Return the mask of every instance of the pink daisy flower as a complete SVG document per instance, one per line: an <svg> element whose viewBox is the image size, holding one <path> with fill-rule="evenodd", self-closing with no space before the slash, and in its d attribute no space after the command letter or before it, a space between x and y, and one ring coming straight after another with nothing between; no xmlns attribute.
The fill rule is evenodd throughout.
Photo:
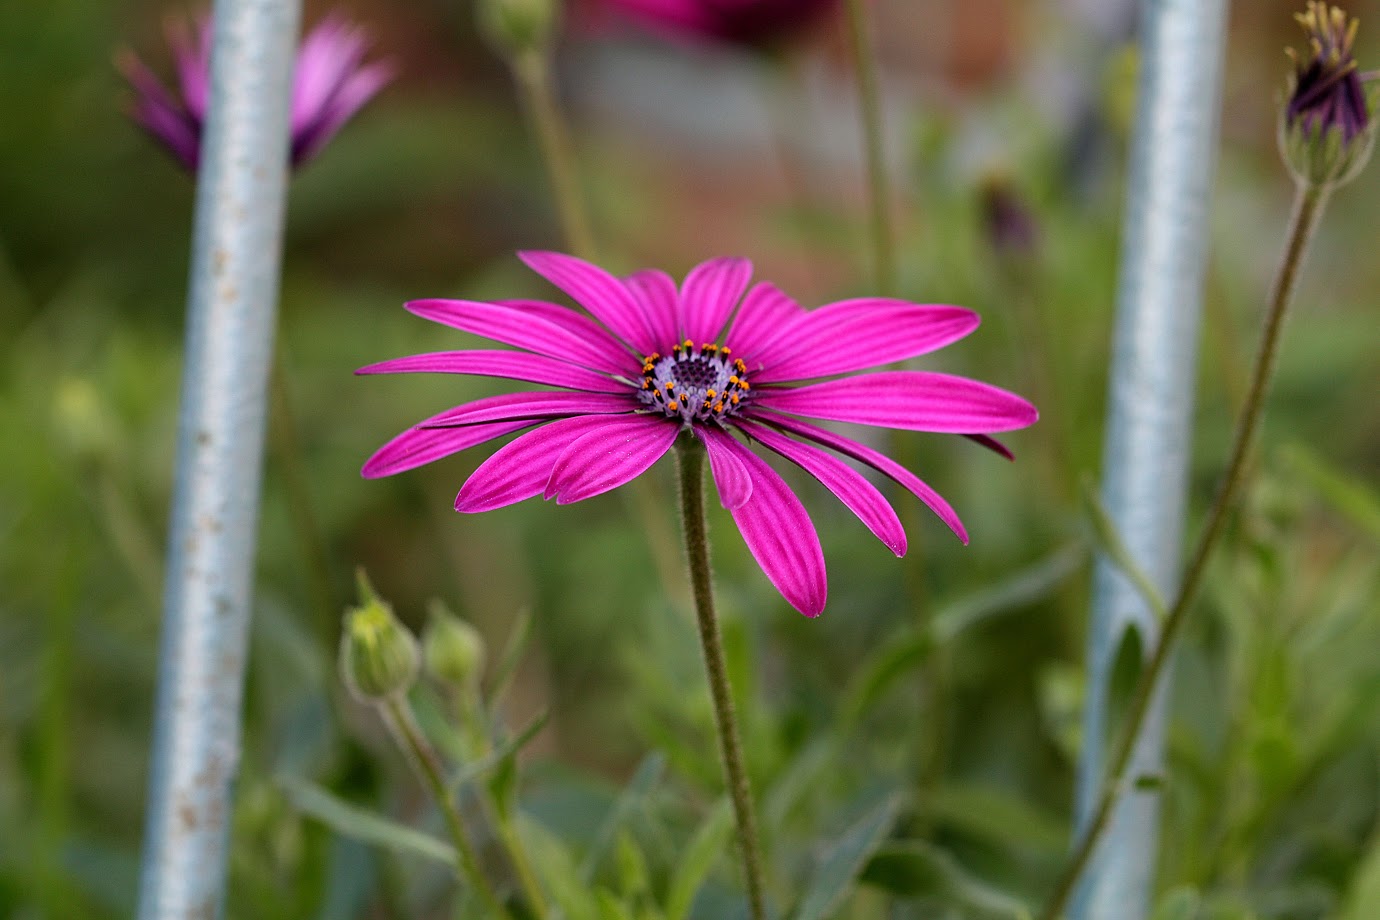
<svg viewBox="0 0 1380 920"><path fill-rule="evenodd" d="M766 44L800 30L819 19L825 10L836 5L837 0L590 0L592 6L603 13L621 16L673 34L747 45Z"/></svg>
<svg viewBox="0 0 1380 920"><path fill-rule="evenodd" d="M877 450L813 423L812 419L967 435L1005 453L989 433L1025 428L1037 420L1036 408L1015 394L975 380L929 371L854 372L927 354L966 336L980 324L977 314L963 308L878 298L850 299L807 311L769 282L749 287L752 265L741 257L711 260L693 269L679 288L663 271L643 270L623 281L578 258L551 252L523 252L522 261L581 305L587 313L545 301L418 300L405 305L418 316L520 349L456 351L416 355L369 365L358 374L434 372L510 378L559 389L489 396L442 412L395 437L368 459L361 473L370 478L392 475L515 432L523 432L484 461L462 486L454 502L457 512L485 512L540 495L561 505L590 498L627 483L650 468L679 438L692 437L704 444L719 495L765 575L790 604L809 617L819 615L828 599L825 563L818 535L803 505L781 476L748 445L754 442L796 464L827 487L898 557L906 552L906 536L896 513L877 487L837 455L863 463L898 482L938 515L966 544L967 532L949 504L919 478Z"/></svg>
<svg viewBox="0 0 1380 920"><path fill-rule="evenodd" d="M341 127L392 78L392 66L385 62L360 65L369 41L366 32L335 13L324 18L305 38L298 51L293 80L291 104L291 161L294 167L302 165L316 155ZM116 63L137 94L129 115L189 170L195 173L199 160L201 138L209 99L212 28L211 17L202 17L194 31L184 22L170 22L167 31L177 73L177 94L171 92L133 52L122 52Z"/></svg>

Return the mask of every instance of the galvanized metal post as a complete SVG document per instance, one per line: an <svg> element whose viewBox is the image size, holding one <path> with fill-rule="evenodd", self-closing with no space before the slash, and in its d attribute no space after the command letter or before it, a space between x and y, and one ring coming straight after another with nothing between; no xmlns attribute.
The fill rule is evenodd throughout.
<svg viewBox="0 0 1380 920"><path fill-rule="evenodd" d="M1130 552L1165 597L1174 595L1180 575L1197 347L1225 41L1226 0L1146 0L1141 19L1141 71L1130 165L1101 495ZM1076 799L1078 831L1084 831L1104 775L1110 677L1117 650L1128 626L1139 628L1146 650L1158 630L1153 615L1129 581L1104 560L1097 566L1088 649L1089 681ZM1157 846L1158 795L1132 790L1115 811L1111 827L1076 891L1072 915L1077 920L1139 920L1147 914ZM1162 769L1168 681L1153 704L1134 754L1131 775L1156 774Z"/></svg>
<svg viewBox="0 0 1380 920"><path fill-rule="evenodd" d="M158 690L138 917L142 920L206 920L222 913L232 785L238 765L240 722L265 424L265 396L276 311L288 153L289 95L301 0L216 0L210 105L199 167L174 494L167 564Z"/></svg>

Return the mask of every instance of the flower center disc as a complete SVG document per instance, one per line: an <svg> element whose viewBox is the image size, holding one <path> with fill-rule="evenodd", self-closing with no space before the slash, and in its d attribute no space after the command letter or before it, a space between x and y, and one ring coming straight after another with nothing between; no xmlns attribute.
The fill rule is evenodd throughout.
<svg viewBox="0 0 1380 920"><path fill-rule="evenodd" d="M697 350L693 342L688 339L674 347L671 355L664 356L654 353L643 358L643 380L639 396L648 408L687 422L733 417L746 402L750 386L747 380L745 362L731 358L730 349L713 343L701 344Z"/></svg>

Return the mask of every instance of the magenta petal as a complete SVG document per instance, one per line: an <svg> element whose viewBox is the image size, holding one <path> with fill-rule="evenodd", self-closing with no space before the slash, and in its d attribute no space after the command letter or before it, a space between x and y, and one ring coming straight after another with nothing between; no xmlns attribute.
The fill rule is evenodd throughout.
<svg viewBox="0 0 1380 920"><path fill-rule="evenodd" d="M1039 418L1035 407L1021 397L994 386L976 380L934 372L892 371L849 377L791 389L755 391L757 404L764 408L830 420L902 429L963 434L998 432L1028 427Z"/></svg>
<svg viewBox="0 0 1380 920"><path fill-rule="evenodd" d="M672 278L662 271L649 269L636 272L627 278L626 282L633 295L639 299L660 348L668 348L681 339L679 327L680 295Z"/></svg>
<svg viewBox="0 0 1380 920"><path fill-rule="evenodd" d="M912 304L899 301L868 299L831 304L811 313L793 327L790 348L752 379L755 384L802 379L851 372L907 359L940 349L966 336L978 327L981 319L973 311L953 306Z"/></svg>
<svg viewBox="0 0 1380 920"><path fill-rule="evenodd" d="M452 351L414 355L376 363L357 369L356 374L413 373L442 373L506 378L585 391L612 393L627 393L628 385L591 371L554 358L520 352L498 351Z"/></svg>
<svg viewBox="0 0 1380 920"><path fill-rule="evenodd" d="M501 448L480 465L463 485L455 499L455 510L465 513L475 513L503 507L541 494L550 478L552 469L557 459L568 445L585 433L606 423L606 419L595 416L580 416L552 422L520 436Z"/></svg>
<svg viewBox="0 0 1380 920"><path fill-rule="evenodd" d="M770 282L759 282L747 293L723 341L753 369L759 368L782 353L781 348L789 345L788 333L795 323L809 315L795 301Z"/></svg>
<svg viewBox="0 0 1380 920"><path fill-rule="evenodd" d="M458 428L427 428L415 427L403 432L378 449L363 466L361 473L364 478L377 478L391 475L415 468L531 425L531 420L497 422Z"/></svg>
<svg viewBox="0 0 1380 920"><path fill-rule="evenodd" d="M515 309L527 314L536 316L569 332L612 355L621 356L625 354L632 355L632 347L619 339L592 318L570 307L545 301L525 299L503 300L492 301L495 305ZM636 355L636 367L640 367L642 355Z"/></svg>
<svg viewBox="0 0 1380 920"><path fill-rule="evenodd" d="M814 446L796 441L764 425L740 421L739 426L745 433L799 466L816 478L848 507L898 558L905 555L907 544L905 532L895 511L876 487L858 472L840 460Z"/></svg>
<svg viewBox="0 0 1380 920"><path fill-rule="evenodd" d="M886 475L910 491L946 523L965 545L969 542L967 532L957 514L945 499L928 485L900 464L874 449L836 433L802 421L782 416L757 415L755 419L821 444L869 465Z"/></svg>
<svg viewBox="0 0 1380 920"><path fill-rule="evenodd" d="M431 299L408 302L405 308L416 315L463 331L554 358L566 360L608 373L638 375L638 366L626 352L603 349L574 332L558 326L542 318L512 307L472 301Z"/></svg>
<svg viewBox="0 0 1380 920"><path fill-rule="evenodd" d="M680 325L685 337L697 344L716 342L729 316L746 289L752 274L752 262L742 258L719 258L699 264L688 274L682 286L680 300L681 313Z"/></svg>
<svg viewBox="0 0 1380 920"><path fill-rule="evenodd" d="M554 252L525 251L517 254L531 269L565 292L616 335L633 345L643 355L650 354L656 346L653 328L644 314L642 306L621 281L597 266L572 256Z"/></svg>
<svg viewBox="0 0 1380 920"><path fill-rule="evenodd" d="M1009 461L1014 461L1015 457L1011 450L1004 444L995 438L982 434L963 434L964 437L996 453Z"/></svg>
<svg viewBox="0 0 1380 920"><path fill-rule="evenodd" d="M607 415L625 413L637 408L637 402L628 396L557 391L553 392L527 392L503 394L481 399L455 407L434 417L424 424L429 427L453 427L494 421L547 418L578 415Z"/></svg>
<svg viewBox="0 0 1380 920"><path fill-rule="evenodd" d="M823 552L816 532L803 505L779 474L745 445L730 437L721 443L744 464L754 483L750 500L730 511L752 554L770 581L791 605L808 617L820 615L827 601L827 578Z"/></svg>
<svg viewBox="0 0 1380 920"><path fill-rule="evenodd" d="M714 428L700 427L695 429L696 433L704 443L709 457L712 473L722 506L731 511L738 509L751 498L753 491L753 479L733 448L738 442L730 435Z"/></svg>
<svg viewBox="0 0 1380 920"><path fill-rule="evenodd" d="M568 445L555 464L543 494L548 499L555 497L558 504L567 504L587 499L621 486L646 471L670 449L681 427L667 417L635 416L619 416L606 420Z"/></svg>

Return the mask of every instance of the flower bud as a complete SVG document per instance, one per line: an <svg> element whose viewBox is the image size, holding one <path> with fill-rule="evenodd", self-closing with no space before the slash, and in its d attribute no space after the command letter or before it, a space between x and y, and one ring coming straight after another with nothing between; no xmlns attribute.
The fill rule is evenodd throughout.
<svg viewBox="0 0 1380 920"><path fill-rule="evenodd" d="M540 50L546 46L554 29L557 11L554 0L480 0L477 7L480 30L493 47L504 57L515 57Z"/></svg>
<svg viewBox="0 0 1380 920"><path fill-rule="evenodd" d="M427 672L442 683L467 691L476 690L483 672L486 655L485 643L477 630L469 623L453 614L437 600L430 607L428 624L423 634L422 645L424 660Z"/></svg>
<svg viewBox="0 0 1380 920"><path fill-rule="evenodd" d="M342 678L352 695L363 702L378 702L406 693L416 680L419 664L419 652L416 638L394 615L392 608L377 595L361 569L357 575L362 605L347 610L345 615L339 665Z"/></svg>
<svg viewBox="0 0 1380 920"><path fill-rule="evenodd" d="M1313 0L1305 12L1296 16L1308 38L1309 48L1301 55L1289 48L1286 52L1295 65L1287 83L1287 94L1279 121L1279 145L1284 161L1298 182L1320 188L1338 186L1353 179L1368 160L1376 138L1375 98L1366 84L1375 79L1376 73L1361 74L1352 53L1359 22L1347 16L1341 9Z"/></svg>

